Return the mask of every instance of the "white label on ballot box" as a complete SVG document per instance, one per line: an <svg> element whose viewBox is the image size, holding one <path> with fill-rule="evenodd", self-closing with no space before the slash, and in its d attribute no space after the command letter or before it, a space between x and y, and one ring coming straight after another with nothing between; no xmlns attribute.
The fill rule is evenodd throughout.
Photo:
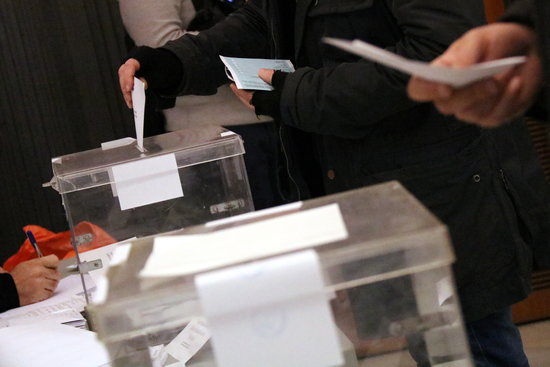
<svg viewBox="0 0 550 367"><path fill-rule="evenodd" d="M122 164L112 167L113 174L120 204L121 210L125 210L147 205L175 198L182 197L183 193L177 167L176 159L174 153L162 156L150 158L128 163Z"/></svg>
<svg viewBox="0 0 550 367"><path fill-rule="evenodd" d="M256 222L205 234L174 236L160 236L155 239L153 252L149 257L145 266L140 273L140 277L152 277L175 276L190 274L212 270L217 268L305 249L345 239L349 236L338 204L334 203L324 206L263 220Z"/></svg>
<svg viewBox="0 0 550 367"><path fill-rule="evenodd" d="M317 254L312 250L306 250L298 253L287 255L198 275L195 279L196 286L203 311L207 318L212 335L212 342L217 366L222 367L305 367L321 367L338 366L344 362L333 318L324 289L324 282Z"/></svg>

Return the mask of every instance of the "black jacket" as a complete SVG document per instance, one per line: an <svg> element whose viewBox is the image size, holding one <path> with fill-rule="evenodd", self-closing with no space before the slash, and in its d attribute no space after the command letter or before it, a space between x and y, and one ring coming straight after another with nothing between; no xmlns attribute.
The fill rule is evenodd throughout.
<svg viewBox="0 0 550 367"><path fill-rule="evenodd" d="M537 116L549 121L550 109L550 27L547 20L550 19L550 2L546 0L520 0L514 2L501 21L511 22L515 22L535 29L539 40L539 47L543 65L545 85L543 92L545 101L544 102L543 113L538 113Z"/></svg>
<svg viewBox="0 0 550 367"><path fill-rule="evenodd" d="M14 281L12 277L9 273L2 273L0 276L0 313L20 306L19 302L19 298L16 286Z"/></svg>
<svg viewBox="0 0 550 367"><path fill-rule="evenodd" d="M468 29L484 22L483 2L479 0L306 0L296 2L294 28L289 31L287 11L292 0L251 0L246 6L209 30L168 43L164 48L177 56L184 67L176 89L179 94L209 94L226 79L219 56L292 58L298 70L286 78L281 97L281 138L290 161L290 173L304 195L316 195L337 192L393 179L399 180L449 227L457 258L454 270L466 320L475 320L522 299L528 294L533 249L542 265L550 265L549 247L550 237L547 202L536 195L546 191L540 169L533 157L529 142L522 144L510 138L511 134L526 134L522 125L511 125L499 130L485 131L439 114L431 104L418 104L407 99L405 75L345 53L320 43L320 37L359 38L414 59L431 60L446 49L450 43ZM522 178L527 172L532 180Z"/></svg>

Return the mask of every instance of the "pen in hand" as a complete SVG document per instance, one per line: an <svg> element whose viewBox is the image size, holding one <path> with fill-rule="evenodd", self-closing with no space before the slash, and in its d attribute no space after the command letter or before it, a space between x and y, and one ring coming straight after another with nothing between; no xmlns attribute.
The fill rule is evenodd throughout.
<svg viewBox="0 0 550 367"><path fill-rule="evenodd" d="M42 257L43 255L40 250L38 246L37 242L32 232L33 231L26 231L26 234L37 255L38 257Z"/></svg>

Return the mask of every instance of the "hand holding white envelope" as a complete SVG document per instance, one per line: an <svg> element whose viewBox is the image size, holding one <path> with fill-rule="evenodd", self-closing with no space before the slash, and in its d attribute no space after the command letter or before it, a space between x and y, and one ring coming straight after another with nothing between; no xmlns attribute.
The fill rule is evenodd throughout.
<svg viewBox="0 0 550 367"><path fill-rule="evenodd" d="M526 58L522 56L512 57L477 64L470 67L460 69L448 67L432 65L430 63L414 60L410 60L383 49L359 40L352 41L327 37L323 39L324 42L367 59L408 74L417 76L429 81L437 82L449 85L456 88L459 88L480 80L499 74L517 65L525 62Z"/></svg>

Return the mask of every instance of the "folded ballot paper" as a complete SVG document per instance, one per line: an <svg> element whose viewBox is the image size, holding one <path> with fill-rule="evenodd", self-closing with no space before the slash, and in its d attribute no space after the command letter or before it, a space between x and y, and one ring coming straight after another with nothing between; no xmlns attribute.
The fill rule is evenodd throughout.
<svg viewBox="0 0 550 367"><path fill-rule="evenodd" d="M263 90L270 91L274 89L271 85L263 81L258 75L258 71L261 69L268 69L279 70L285 72L294 72L295 70L290 60L274 59L263 59L243 58L227 57L219 55L226 68L226 73L229 79L235 82L238 89L257 90Z"/></svg>
<svg viewBox="0 0 550 367"><path fill-rule="evenodd" d="M322 40L326 43L380 64L400 71L404 73L417 76L430 81L442 83L458 88L503 72L513 67L526 61L526 58L522 56L512 57L481 63L465 68L455 68L431 65L430 63L407 59L388 51L359 40L346 40L326 37Z"/></svg>

